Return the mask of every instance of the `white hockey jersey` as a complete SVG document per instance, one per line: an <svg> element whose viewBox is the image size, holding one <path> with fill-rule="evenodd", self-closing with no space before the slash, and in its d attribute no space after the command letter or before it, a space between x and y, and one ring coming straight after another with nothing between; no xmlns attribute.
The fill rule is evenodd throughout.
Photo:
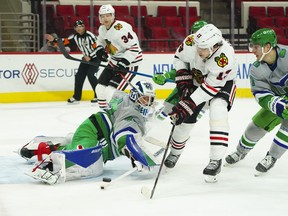
<svg viewBox="0 0 288 216"><path fill-rule="evenodd" d="M111 55L111 63L116 64L122 58L124 58L130 62L130 66L138 66L143 59L142 52L139 42L138 37L133 30L131 25L123 21L115 20L111 27L107 30L105 26L101 25L98 30L99 34L97 38L97 46L103 46L107 52Z"/></svg>
<svg viewBox="0 0 288 216"><path fill-rule="evenodd" d="M194 70L195 69L202 73L203 76L204 67L204 63L203 61L197 53L197 49L193 42L194 40L194 34L191 34L186 37L183 42L178 48L176 51L173 64L174 64L176 71L180 70L181 69L186 69L190 71ZM196 87L200 85L195 78L194 80L193 78L193 83Z"/></svg>
<svg viewBox="0 0 288 216"><path fill-rule="evenodd" d="M201 59L197 52L197 47L194 45L193 40L194 34L187 36L182 45L176 51L174 63L176 70L183 69L183 68L190 69L195 68L201 71L204 77L204 81L190 96L196 105L198 105L213 98L229 80L236 80L237 72L237 65L234 48L228 42L223 39L223 45L211 56L206 60Z"/></svg>

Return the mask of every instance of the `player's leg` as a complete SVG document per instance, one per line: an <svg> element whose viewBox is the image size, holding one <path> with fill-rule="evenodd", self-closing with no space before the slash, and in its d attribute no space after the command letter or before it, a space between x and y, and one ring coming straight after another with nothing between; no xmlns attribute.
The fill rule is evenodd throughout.
<svg viewBox="0 0 288 216"><path fill-rule="evenodd" d="M103 71L100 76L98 80L98 84L96 86L96 94L98 99L98 103L99 107L103 109L108 107L108 104L109 100L107 100L107 96L108 94L110 95L114 93L114 89L108 88L108 85L110 81L114 75L115 72L112 70L111 66L108 65Z"/></svg>
<svg viewBox="0 0 288 216"><path fill-rule="evenodd" d="M92 65L90 65L88 70L87 73L88 80L92 88L94 93L94 97L93 100L91 100L92 103L96 103L97 101L96 86L98 82L97 77L97 72L99 71L99 67ZM91 61L94 61L92 62L99 63L100 65L100 61L97 59Z"/></svg>
<svg viewBox="0 0 288 216"><path fill-rule="evenodd" d="M220 97L218 97L211 100L210 105L210 112L209 110L210 118L210 160L208 164L203 171L205 178L206 182L213 182L217 181L217 176L221 171L222 159L225 153L228 146L229 129L228 116L227 101Z"/></svg>
<svg viewBox="0 0 288 216"><path fill-rule="evenodd" d="M197 120L197 117L200 112L205 104L206 103L202 103L195 109L193 115L186 119L182 124L175 126L175 128L170 143L171 147L170 148L170 152L166 159L165 158L164 164L166 167L171 168L175 167L176 164L180 156L184 150L186 143L188 140L190 136L190 134Z"/></svg>
<svg viewBox="0 0 288 216"><path fill-rule="evenodd" d="M89 67L89 65L82 63L80 63L78 70L75 76L74 87L74 93L72 97L73 98L68 99L67 102L73 104L74 104L80 101L82 97L82 91L84 82L87 74L87 70Z"/></svg>
<svg viewBox="0 0 288 216"><path fill-rule="evenodd" d="M236 86L233 80L227 82L223 88L210 102L210 110L209 114L210 122L209 121L210 127L210 160L208 164L203 171L204 177L206 182L216 182L218 174L221 172L222 159L224 156L228 146L229 134L229 127L228 114L233 104L235 96Z"/></svg>
<svg viewBox="0 0 288 216"><path fill-rule="evenodd" d="M263 138L267 132L269 132L275 128L276 126L280 124L282 120L276 115L273 113L269 111L262 108L252 117L252 122L249 123L241 137L238 144L236 148L236 151L227 156L225 159L228 164L234 164L243 159L244 159L247 154L252 150L259 140Z"/></svg>
<svg viewBox="0 0 288 216"><path fill-rule="evenodd" d="M35 179L51 185L58 183L64 183L65 181L97 176L101 175L103 172L103 160L101 146L97 146L91 148L79 150L72 150L74 151L66 150L53 152L44 160L33 169L33 170L25 173Z"/></svg>
<svg viewBox="0 0 288 216"><path fill-rule="evenodd" d="M287 151L288 147L288 138L287 134L288 126L288 122L287 120L283 120L281 125L273 140L272 144L269 151L268 150L267 154L263 160L257 164L256 169L259 173L264 173L271 169L275 164L277 160L278 159Z"/></svg>

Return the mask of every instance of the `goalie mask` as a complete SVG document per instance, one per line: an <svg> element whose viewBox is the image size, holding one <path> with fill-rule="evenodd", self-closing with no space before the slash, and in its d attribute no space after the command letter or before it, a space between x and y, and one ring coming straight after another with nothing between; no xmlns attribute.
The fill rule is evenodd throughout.
<svg viewBox="0 0 288 216"><path fill-rule="evenodd" d="M147 117L152 106L154 102L155 96L155 90L152 84L148 82L144 81L138 81L135 85L130 91L130 92L129 96L130 100L134 102L136 106L136 109L140 112L143 117Z"/></svg>

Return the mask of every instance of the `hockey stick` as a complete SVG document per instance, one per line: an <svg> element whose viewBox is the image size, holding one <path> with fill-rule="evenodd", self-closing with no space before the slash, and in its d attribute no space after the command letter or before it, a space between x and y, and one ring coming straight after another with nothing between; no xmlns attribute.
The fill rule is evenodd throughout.
<svg viewBox="0 0 288 216"><path fill-rule="evenodd" d="M148 198L152 199L158 182L162 168L163 168L164 162L166 158L166 156L168 152L169 147L175 127L175 124L173 124L168 140L166 146L164 154L161 162L157 176L154 183L153 189L151 190L147 187L143 186L141 189L141 194Z"/></svg>
<svg viewBox="0 0 288 216"><path fill-rule="evenodd" d="M110 178L104 177L102 180L101 185L100 183L100 188L103 190L122 179L131 174L137 170L137 167L135 167L131 169L119 176L113 180ZM166 149L162 148L160 149L152 155L155 157L159 156L159 155Z"/></svg>
<svg viewBox="0 0 288 216"><path fill-rule="evenodd" d="M98 64L94 62L86 61L73 57L69 54L65 48L64 44L63 43L62 39L58 39L60 40L57 40L58 45L60 50L66 59L72 60L75 61L79 61L79 62L94 66L98 66L106 68L107 66L102 64ZM119 70L117 67L117 71L123 72L127 73L126 72L150 78L153 78L153 76L148 74L132 71L126 70ZM166 80L166 82L175 82L171 80L170 80Z"/></svg>
<svg viewBox="0 0 288 216"><path fill-rule="evenodd" d="M151 144L162 147L163 149L166 145L166 143L162 142L164 141L161 141L154 137L150 136L145 136L144 139L145 141Z"/></svg>

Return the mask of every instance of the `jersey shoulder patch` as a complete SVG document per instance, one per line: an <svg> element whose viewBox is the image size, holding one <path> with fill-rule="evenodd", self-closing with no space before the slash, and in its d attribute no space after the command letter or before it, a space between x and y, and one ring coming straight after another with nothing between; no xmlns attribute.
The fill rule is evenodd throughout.
<svg viewBox="0 0 288 216"><path fill-rule="evenodd" d="M185 42L186 46L193 46L194 40L194 36L192 35L190 35L186 38Z"/></svg>
<svg viewBox="0 0 288 216"><path fill-rule="evenodd" d="M257 68L258 67L260 66L260 62L259 61L255 61L253 64L253 66Z"/></svg>
<svg viewBox="0 0 288 216"><path fill-rule="evenodd" d="M121 30L123 27L123 25L119 23L118 22L115 26L114 24L114 28L117 30Z"/></svg>
<svg viewBox="0 0 288 216"><path fill-rule="evenodd" d="M227 56L223 53L221 53L220 56L215 57L214 59L218 66L224 68L227 64L228 66L228 60Z"/></svg>
<svg viewBox="0 0 288 216"><path fill-rule="evenodd" d="M286 54L286 49L281 49L279 53L279 57L282 58L284 58Z"/></svg>

